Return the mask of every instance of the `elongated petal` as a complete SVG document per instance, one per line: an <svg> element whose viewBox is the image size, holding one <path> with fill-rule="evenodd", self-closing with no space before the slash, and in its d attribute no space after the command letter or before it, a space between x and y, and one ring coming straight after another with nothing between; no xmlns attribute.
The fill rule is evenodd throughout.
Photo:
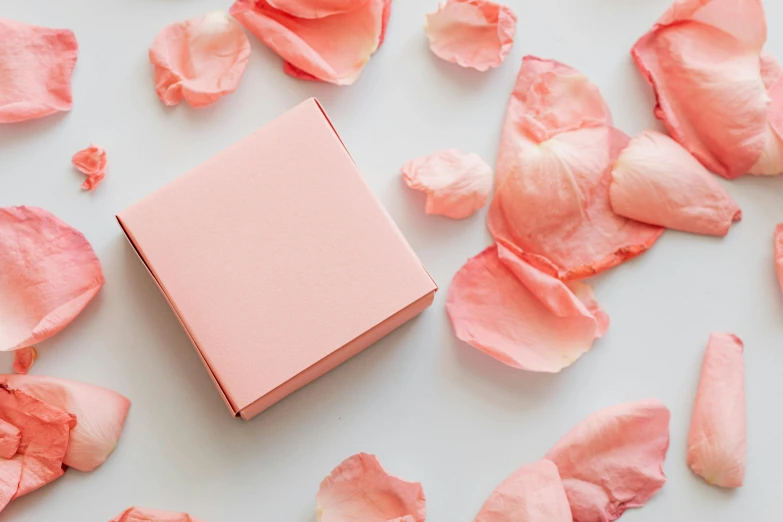
<svg viewBox="0 0 783 522"><path fill-rule="evenodd" d="M425 499L421 484L413 482L407 482L388 474L382 467L374 455L361 453L348 458L332 471L321 483L316 497L318 522L384 522L396 520L403 522L425 522Z"/></svg>
<svg viewBox="0 0 783 522"><path fill-rule="evenodd" d="M504 60L513 46L517 20L516 16L512 10L504 5L487 0L446 0L435 12L427 15L427 23L425 28L430 44L430 49L439 57L447 61L482 71L499 66Z"/></svg>
<svg viewBox="0 0 783 522"><path fill-rule="evenodd" d="M474 520L474 522L573 522L567 496L555 464L545 459L525 466L516 471L503 482L489 497Z"/></svg>
<svg viewBox="0 0 783 522"><path fill-rule="evenodd" d="M364 4L369 0L267 0L268 4L274 8L298 18L320 18L346 12L355 10Z"/></svg>
<svg viewBox="0 0 783 522"><path fill-rule="evenodd" d="M738 205L706 169L686 150L672 139L658 132L647 131L632 140L613 165L610 193L611 207L619 215L646 223L689 232L720 236L726 236L732 223L741 219L741 211Z"/></svg>
<svg viewBox="0 0 783 522"><path fill-rule="evenodd" d="M37 357L37 352L34 347L20 348L14 352L14 359L13 368L16 373L21 374L26 374L33 365Z"/></svg>
<svg viewBox="0 0 783 522"><path fill-rule="evenodd" d="M19 428L8 422L0 419L0 458L5 459L10 459L17 453L21 439L21 432Z"/></svg>
<svg viewBox="0 0 783 522"><path fill-rule="evenodd" d="M202 522L201 520L184 513L180 513L137 507L131 507L108 522Z"/></svg>
<svg viewBox="0 0 783 522"><path fill-rule="evenodd" d="M114 449L121 434L131 401L116 392L93 385L49 377L22 375L0 375L0 382L6 381L9 387L20 390L52 406L75 415L77 419L76 427L72 430L69 444L64 460L65 464L81 471L91 471L104 462Z"/></svg>
<svg viewBox="0 0 783 522"><path fill-rule="evenodd" d="M104 282L101 266L91 246L82 234L46 211L35 207L8 207L0 209L0 305L0 351L14 350L30 346L51 337L70 323L99 291Z"/></svg>
<svg viewBox="0 0 783 522"><path fill-rule="evenodd" d="M0 83L0 123L17 122L45 116L61 111L68 111L72 108L71 75L76 63L78 51L77 41L72 31L64 29L53 29L31 25L0 18L0 69L2 76Z"/></svg>
<svg viewBox="0 0 783 522"><path fill-rule="evenodd" d="M711 484L726 488L737 488L742 486L744 481L747 453L745 381L744 373L743 342L734 335L726 333L713 333L710 338L703 364L699 387L694 407L688 441L687 462L691 469Z"/></svg>
<svg viewBox="0 0 783 522"><path fill-rule="evenodd" d="M550 450L545 457L556 464L567 493L574 522L610 522L620 517L626 509L643 506L667 481L663 471L663 464L669 445L669 429L670 411L658 400L645 400L640 402L622 404L600 410L587 418L575 427Z"/></svg>
<svg viewBox="0 0 783 522"><path fill-rule="evenodd" d="M776 271L781 290L783 292L783 223L777 225L774 234L774 254Z"/></svg>

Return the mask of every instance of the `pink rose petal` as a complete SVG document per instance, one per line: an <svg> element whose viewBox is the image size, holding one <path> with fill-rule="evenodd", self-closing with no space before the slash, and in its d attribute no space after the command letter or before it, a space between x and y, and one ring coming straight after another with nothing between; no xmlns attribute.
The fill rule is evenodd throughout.
<svg viewBox="0 0 783 522"><path fill-rule="evenodd" d="M426 31L432 52L446 61L483 71L499 66L504 60L513 46L517 20L516 16L512 10L506 6L487 0L447 0L441 4L436 12L427 15Z"/></svg>
<svg viewBox="0 0 783 522"><path fill-rule="evenodd" d="M625 135L610 127L611 118L598 89L577 71L556 62L525 57L507 109L498 157L494 199L491 205L488 218L490 230L498 243L517 246L526 261L551 274L565 280L587 277L617 265L644 252L658 239L663 229L623 218L612 211L609 199L611 166L629 140Z"/></svg>
<svg viewBox="0 0 783 522"><path fill-rule="evenodd" d="M19 349L14 352L14 360L13 367L15 373L22 374L26 374L33 365L38 355L34 347L28 347Z"/></svg>
<svg viewBox="0 0 783 522"><path fill-rule="evenodd" d="M556 464L567 493L571 508L574 522L610 522L620 517L626 509L643 506L666 482L663 465L669 444L669 429L670 411L658 400L645 400L640 402L622 404L601 410L588 417L575 427L550 450L545 457Z"/></svg>
<svg viewBox="0 0 783 522"><path fill-rule="evenodd" d="M298 18L321 18L354 10L361 7L368 0L267 0L267 3L274 8Z"/></svg>
<svg viewBox="0 0 783 522"><path fill-rule="evenodd" d="M390 521L409 522L425 522L425 499L421 484L403 481L386 473L374 455L360 453L345 460L321 482L316 498L317 502L317 522L386 522Z"/></svg>
<svg viewBox="0 0 783 522"><path fill-rule="evenodd" d="M130 406L130 400L115 392L98 386L49 377L22 375L0 375L0 382L6 382L8 386L21 391L52 406L76 416L77 424L71 432L70 439L64 460L65 464L83 472L91 471L104 462L114 449L121 434L124 422Z"/></svg>
<svg viewBox="0 0 783 522"><path fill-rule="evenodd" d="M78 47L73 31L62 29L53 29L31 25L0 18L0 69L2 76L0 83L0 123L17 122L45 116L61 111L68 111L72 108L71 75L77 61Z"/></svg>
<svg viewBox="0 0 783 522"><path fill-rule="evenodd" d="M426 213L442 215L455 219L460 219L468 217L484 206L491 191L493 174L491 169L476 153L464 154L456 149L444 149L432 155L411 160L402 167L402 173L407 186L427 193Z"/></svg>
<svg viewBox="0 0 783 522"><path fill-rule="evenodd" d="M176 105L183 99L193 107L206 106L235 91L245 71L250 53L250 44L240 25L220 10L195 18L166 26L156 37L149 51L149 58L155 69L155 83L157 94L165 105Z"/></svg>
<svg viewBox="0 0 783 522"><path fill-rule="evenodd" d="M743 342L734 335L725 333L713 333L710 338L703 364L701 376L693 413L688 441L687 462L691 469L710 484L725 488L737 488L742 486L744 481L747 453L745 381L744 375Z"/></svg>
<svg viewBox="0 0 783 522"><path fill-rule="evenodd" d="M18 451L21 439L21 432L19 428L10 423L0 419L0 458L5 459L11 459Z"/></svg>
<svg viewBox="0 0 783 522"><path fill-rule="evenodd" d="M543 460L524 466L516 471L503 482L489 497L474 520L474 522L573 522L571 512L566 494L556 466L548 460Z"/></svg>
<svg viewBox="0 0 783 522"><path fill-rule="evenodd" d="M0 210L0 282L0 351L8 351L31 346L48 338L60 331L76 317L102 287L104 280L100 263L90 245L83 235L45 210L33 207L5 207Z"/></svg>
<svg viewBox="0 0 783 522"><path fill-rule="evenodd" d="M87 176L87 178L82 185L82 189L91 191L95 189L105 177L107 162L106 152L102 147L91 144L88 147L75 153L72 158L72 162L75 168Z"/></svg>
<svg viewBox="0 0 783 522"><path fill-rule="evenodd" d="M777 225L774 234L774 254L777 277L782 291L783 291L783 223Z"/></svg>
<svg viewBox="0 0 783 522"><path fill-rule="evenodd" d="M135 507L131 507L108 522L202 522L201 520L184 513L180 513Z"/></svg>
<svg viewBox="0 0 783 522"><path fill-rule="evenodd" d="M738 205L708 171L686 150L672 139L658 132L647 131L632 140L613 165L610 198L613 210L619 215L649 224L695 233L722 236L727 234L732 223L741 219L741 211Z"/></svg>

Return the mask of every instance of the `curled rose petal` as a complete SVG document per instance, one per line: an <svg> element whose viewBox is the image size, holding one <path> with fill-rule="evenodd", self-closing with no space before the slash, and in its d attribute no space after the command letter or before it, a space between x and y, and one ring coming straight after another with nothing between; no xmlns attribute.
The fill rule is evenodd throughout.
<svg viewBox="0 0 783 522"><path fill-rule="evenodd" d="M639 402L622 404L601 410L588 417L575 427L550 450L545 457L556 464L567 493L574 522L610 522L617 519L629 508L641 507L664 485L666 478L662 468L669 444L669 429L670 411L658 400L644 400Z"/></svg>
<svg viewBox="0 0 783 522"><path fill-rule="evenodd" d="M121 434L124 422L131 402L123 396L113 391L93 385L49 377L22 375L0 375L0 382L5 381L9 387L19 390L52 406L76 416L77 423L71 434L64 463L80 471L91 471L104 462L114 449Z"/></svg>
<svg viewBox="0 0 783 522"><path fill-rule="evenodd" d="M610 268L644 252L658 239L663 229L624 218L612 212L609 199L611 166L629 140L625 135L610 127L611 118L598 89L577 71L556 62L527 57L523 61L507 110L498 156L495 195L489 211L489 228L498 243L517 246L525 260L550 274L565 280L580 279Z"/></svg>
<svg viewBox="0 0 783 522"><path fill-rule="evenodd" d="M75 168L87 176L87 178L82 185L82 189L91 191L95 189L105 177L107 162L106 152L102 147L91 144L88 147L79 151L72 156L72 162Z"/></svg>
<svg viewBox="0 0 783 522"><path fill-rule="evenodd" d="M267 3L274 8L298 18L320 18L346 12L355 10L367 2L367 0L267 0Z"/></svg>
<svg viewBox="0 0 783 522"><path fill-rule="evenodd" d="M131 507L108 522L202 522L201 520L184 513L178 513L138 507Z"/></svg>
<svg viewBox="0 0 783 522"><path fill-rule="evenodd" d="M17 452L20 444L21 436L21 432L19 428L10 423L0 419L0 458L5 459L11 459Z"/></svg>
<svg viewBox="0 0 783 522"><path fill-rule="evenodd" d="M427 15L426 31L432 52L444 60L481 71L499 66L509 53L513 45L517 19L513 11L506 6L487 0L448 0L441 4L436 12Z"/></svg>
<svg viewBox="0 0 783 522"><path fill-rule="evenodd" d="M77 41L72 31L63 29L53 29L31 25L0 18L0 69L2 76L0 83L0 123L17 122L45 116L61 111L68 111L72 108L71 75L76 63L78 51Z"/></svg>
<svg viewBox="0 0 783 522"><path fill-rule="evenodd" d="M503 482L489 497L474 520L474 522L572 522L572 516L567 497L556 465L546 459L524 466L516 471Z"/></svg>
<svg viewBox="0 0 783 522"><path fill-rule="evenodd" d="M245 71L250 53L250 44L240 25L220 10L195 18L166 26L156 37L149 51L149 58L155 69L155 83L157 94L165 105L176 105L183 99L193 107L206 106L235 91Z"/></svg>
<svg viewBox="0 0 783 522"><path fill-rule="evenodd" d="M781 290L783 292L783 223L777 225L774 234L774 253L776 272Z"/></svg>
<svg viewBox="0 0 783 522"><path fill-rule="evenodd" d="M316 497L318 522L386 522L390 521L409 522L425 522L425 497L420 483L407 482L387 474L374 455L361 453L348 458L332 471L321 483Z"/></svg>
<svg viewBox="0 0 783 522"><path fill-rule="evenodd" d="M466 218L484 206L492 189L492 170L476 153L464 154L455 149L444 149L430 156L413 159L405 164L402 168L403 177L407 185L414 189L427 193L426 213L442 215L455 219Z"/></svg>
<svg viewBox="0 0 783 522"><path fill-rule="evenodd" d="M726 333L713 333L710 338L703 364L699 386L692 417L688 441L687 462L691 469L710 484L725 488L737 488L742 486L744 481L747 453L745 381L744 375L743 342L734 335Z"/></svg>
<svg viewBox="0 0 783 522"><path fill-rule="evenodd" d="M741 219L741 211L738 205L706 169L686 150L672 139L658 132L647 131L632 140L613 165L610 198L613 210L619 215L650 224L695 233L722 236L726 235L732 223Z"/></svg>
<svg viewBox="0 0 783 522"><path fill-rule="evenodd" d="M82 234L43 209L32 207L5 207L0 210L0 282L0 351L8 351L31 346L48 338L60 331L74 319L97 293L104 283L101 265L89 243Z"/></svg>
<svg viewBox="0 0 783 522"><path fill-rule="evenodd" d="M21 374L26 374L33 365L38 355L34 347L28 347L19 349L14 352L14 359L13 368L16 373Z"/></svg>

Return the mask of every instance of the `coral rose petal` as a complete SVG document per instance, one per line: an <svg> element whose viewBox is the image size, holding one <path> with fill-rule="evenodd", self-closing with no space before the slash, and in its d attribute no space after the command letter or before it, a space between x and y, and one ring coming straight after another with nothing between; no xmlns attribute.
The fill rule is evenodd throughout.
<svg viewBox="0 0 783 522"><path fill-rule="evenodd" d="M2 76L0 83L0 123L17 122L45 116L61 111L68 111L72 108L71 76L77 60L78 46L73 31L62 29L53 29L31 25L0 18L0 69Z"/></svg>
<svg viewBox="0 0 783 522"><path fill-rule="evenodd" d="M31 346L54 335L70 323L99 291L104 282L101 266L91 246L82 234L46 211L35 207L5 207L0 210L0 282L0 351L8 351Z"/></svg>
<svg viewBox="0 0 783 522"><path fill-rule="evenodd" d="M573 522L567 496L556 465L549 460L542 460L535 463L524 466L516 471L503 482L489 497L474 520L474 522Z"/></svg>
<svg viewBox="0 0 783 522"><path fill-rule="evenodd" d="M644 400L639 402L622 404L601 410L588 417L575 427L550 450L545 457L556 464L568 496L574 522L610 522L620 517L626 509L642 506L665 484L666 478L662 468L669 444L669 429L670 411L658 400Z"/></svg>
<svg viewBox="0 0 783 522"><path fill-rule="evenodd" d="M82 185L82 189L91 191L95 189L105 177L107 166L107 159L105 150L102 147L90 144L90 146L74 154L72 158L72 162L75 168L87 176L87 178Z"/></svg>
<svg viewBox="0 0 783 522"><path fill-rule="evenodd" d="M332 471L321 483L316 497L318 522L386 522L390 521L409 522L424 522L426 509L424 494L420 483L407 482L388 474L382 467L374 455L361 453L348 458Z"/></svg>
<svg viewBox="0 0 783 522"><path fill-rule="evenodd" d="M509 53L513 45L517 19L513 11L506 6L487 0L449 0L441 4L436 12L427 15L426 31L432 52L446 61L483 71L499 66Z"/></svg>
<svg viewBox="0 0 783 522"><path fill-rule="evenodd" d="M647 131L632 140L614 164L610 189L610 199L613 210L619 215L646 223L693 233L722 236L727 234L732 223L741 219L741 211L738 205L708 171L686 150L672 139L658 132Z"/></svg>
<svg viewBox="0 0 783 522"><path fill-rule="evenodd" d="M184 513L178 513L138 507L131 507L108 522L202 522L201 520Z"/></svg>
<svg viewBox="0 0 783 522"><path fill-rule="evenodd" d="M229 11L241 24L295 68L287 67L288 71L300 71L318 79L340 85L351 85L359 76L363 67L380 44L389 9L389 0L368 0L358 8L351 11L317 19L298 18L272 7L267 0L237 0Z"/></svg>
<svg viewBox="0 0 783 522"><path fill-rule="evenodd" d="M725 488L737 488L743 485L745 473L747 453L745 379L742 341L734 335L726 333L713 333L710 338L703 364L699 386L692 417L688 441L687 462L692 470L711 484Z"/></svg>
<svg viewBox="0 0 783 522"><path fill-rule="evenodd" d="M26 374L33 365L38 355L34 347L28 347L26 348L22 348L14 352L14 359L13 368L16 373L21 374Z"/></svg>
<svg viewBox="0 0 783 522"><path fill-rule="evenodd" d="M298 18L321 18L357 9L369 0L267 0L267 3L274 8Z"/></svg>
<svg viewBox="0 0 783 522"><path fill-rule="evenodd" d="M407 185L414 189L427 193L426 213L441 215L455 219L466 218L484 206L492 189L492 170L476 153L464 154L455 149L445 149L430 156L417 158L406 163L402 168L403 177Z"/></svg>
<svg viewBox="0 0 783 522"><path fill-rule="evenodd" d="M165 105L176 105L183 99L193 107L206 106L235 91L245 71L250 53L250 45L247 37L239 24L220 10L195 18L166 26L156 37L149 51L149 58L155 69L155 83L157 94Z"/></svg>
<svg viewBox="0 0 783 522"><path fill-rule="evenodd" d="M760 158L755 165L751 168L750 173L756 175L776 175L783 172L783 78L780 78L780 71L775 69L774 73L766 73L770 76L777 76L777 81L768 88L768 95L771 101L769 107L769 123L765 132L765 145ZM777 69L781 67L776 64ZM765 84L768 79L765 77Z"/></svg>
<svg viewBox="0 0 783 522"><path fill-rule="evenodd" d="M17 453L20 443L21 437L21 433L20 429L10 423L0 419L0 458L5 459L10 459Z"/></svg>
<svg viewBox="0 0 783 522"><path fill-rule="evenodd" d="M11 388L18 389L46 403L76 416L78 425L73 429L64 460L65 464L81 471L91 471L104 462L114 449L120 436L131 402L123 396L113 391L93 385L49 377L22 375L1 375L0 382L5 381Z"/></svg>
<svg viewBox="0 0 783 522"><path fill-rule="evenodd" d="M760 57L761 71L762 79L767 90L771 90L772 88L783 75L783 68L774 56L764 53L762 53Z"/></svg>

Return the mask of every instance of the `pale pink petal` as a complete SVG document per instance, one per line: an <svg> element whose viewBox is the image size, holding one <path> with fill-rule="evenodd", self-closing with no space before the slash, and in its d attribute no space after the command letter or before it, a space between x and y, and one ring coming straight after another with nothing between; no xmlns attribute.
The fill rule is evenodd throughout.
<svg viewBox="0 0 783 522"><path fill-rule="evenodd" d="M516 471L503 482L489 497L474 520L474 522L573 522L571 512L566 494L556 465L546 459L524 466Z"/></svg>
<svg viewBox="0 0 783 522"><path fill-rule="evenodd" d="M120 436L131 402L123 396L113 391L93 385L49 377L22 375L0 375L0 382L6 381L9 387L20 390L50 405L77 416L77 423L71 434L64 463L80 471L91 471L104 462L114 449Z"/></svg>
<svg viewBox="0 0 783 522"><path fill-rule="evenodd" d="M406 163L402 168L403 177L407 185L414 189L427 193L425 213L441 215L455 219L467 218L485 205L492 188L492 169L476 153L464 154L456 149L446 149L429 156L414 159Z"/></svg>
<svg viewBox="0 0 783 522"><path fill-rule="evenodd" d="M31 25L0 18L0 69L2 76L0 83L0 123L17 122L45 116L61 111L68 111L72 108L71 75L77 61L78 47L73 31L62 29L53 29Z"/></svg>
<svg viewBox="0 0 783 522"><path fill-rule="evenodd" d="M374 455L361 453L348 458L332 471L321 483L316 497L318 522L384 522L398 520L402 522L424 522L426 509L424 494L420 483L404 481L388 474L382 467Z"/></svg>
<svg viewBox="0 0 783 522"><path fill-rule="evenodd" d="M441 4L436 12L427 15L426 31L432 52L442 59L463 66L483 71L499 66L504 60L513 46L517 20L516 16L512 10L504 5L487 0L447 0Z"/></svg>
<svg viewBox="0 0 783 522"><path fill-rule="evenodd" d="M193 107L205 106L236 90L246 68L250 53L250 44L240 25L220 10L198 17L166 26L156 37L149 51L149 58L155 69L155 83L157 94L165 105L176 105L183 99Z"/></svg>
<svg viewBox="0 0 783 522"><path fill-rule="evenodd" d="M710 484L726 488L737 488L743 486L747 454L745 379L742 341L734 335L726 333L713 333L710 338L703 364L699 386L692 417L688 441L687 462L691 469Z"/></svg>
<svg viewBox="0 0 783 522"><path fill-rule="evenodd" d="M202 522L201 520L184 513L178 513L138 507L131 507L108 522Z"/></svg>
<svg viewBox="0 0 783 522"><path fill-rule="evenodd" d="M0 296L0 351L8 351L31 346L52 336L69 324L84 308L105 283L100 263L89 243L82 234L43 209L32 207L0 207Z"/></svg>
<svg viewBox="0 0 783 522"><path fill-rule="evenodd" d="M28 347L19 349L14 352L14 359L13 368L16 373L21 374L26 374L33 365L38 355L34 347Z"/></svg>
<svg viewBox="0 0 783 522"><path fill-rule="evenodd" d="M764 133L765 145L760 158L755 165L751 168L750 173L756 175L776 175L783 172L783 78L780 78L780 66L777 65L778 69L773 72L766 71L768 76L764 79L765 83L777 74L777 81L768 88L768 95L770 100L769 111L769 122Z"/></svg>
<svg viewBox="0 0 783 522"><path fill-rule="evenodd" d="M75 153L72 158L72 162L75 168L87 176L87 178L82 185L82 189L93 191L104 178L107 166L107 159L105 150L102 147L91 144L88 147Z"/></svg>
<svg viewBox="0 0 783 522"><path fill-rule="evenodd" d="M722 236L727 234L732 223L741 219L741 211L738 205L709 172L685 149L672 139L658 132L646 131L632 140L613 165L610 199L613 210L619 215L650 224L695 233Z"/></svg>
<svg viewBox="0 0 783 522"><path fill-rule="evenodd" d="M783 223L777 225L774 234L774 254L776 271L781 291L783 291Z"/></svg>
<svg viewBox="0 0 783 522"><path fill-rule="evenodd" d="M9 422L0 419L0 458L5 459L11 459L18 451L21 439L21 430Z"/></svg>
<svg viewBox="0 0 783 522"><path fill-rule="evenodd" d="M761 71L762 79L764 83L765 87L769 92L783 75L783 68L774 56L764 53L762 53L760 57Z"/></svg>
<svg viewBox="0 0 783 522"><path fill-rule="evenodd" d="M550 450L545 457L556 464L567 493L574 522L610 522L620 517L626 509L643 506L666 482L663 465L669 444L669 429L670 411L658 400L644 400L638 402L622 404L601 410L588 417L575 427Z"/></svg>
<svg viewBox="0 0 783 522"><path fill-rule="evenodd" d="M247 29L288 62L297 70L324 81L340 85L351 85L359 76L363 67L380 45L390 6L389 0L368 0L358 8L351 11L317 19L297 18L272 7L267 0L236 0L229 12Z"/></svg>
<svg viewBox="0 0 783 522"><path fill-rule="evenodd" d="M357 9L367 2L367 0L267 0L267 3L272 7L298 18L321 18Z"/></svg>

